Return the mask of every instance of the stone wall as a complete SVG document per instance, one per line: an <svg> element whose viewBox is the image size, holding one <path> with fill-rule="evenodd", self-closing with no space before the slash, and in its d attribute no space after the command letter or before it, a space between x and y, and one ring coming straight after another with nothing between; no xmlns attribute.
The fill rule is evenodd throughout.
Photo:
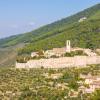
<svg viewBox="0 0 100 100"><path fill-rule="evenodd" d="M90 56L92 57L88 56L77 56L73 57L68 57L54 58L46 59L34 60L30 60L26 63L17 63L16 61L16 68L42 68L40 67L49 68L58 68L73 67L77 67L75 66L79 67L77 66L82 67L80 66L84 67L88 64L100 64L100 56Z"/></svg>

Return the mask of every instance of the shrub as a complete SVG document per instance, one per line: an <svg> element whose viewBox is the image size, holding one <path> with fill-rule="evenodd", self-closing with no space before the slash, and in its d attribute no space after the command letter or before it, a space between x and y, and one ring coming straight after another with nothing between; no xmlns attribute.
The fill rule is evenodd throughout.
<svg viewBox="0 0 100 100"><path fill-rule="evenodd" d="M84 50L75 50L77 51L72 51L69 53L65 53L64 57L65 56L68 57L72 57L78 55L87 55L82 51Z"/></svg>
<svg viewBox="0 0 100 100"><path fill-rule="evenodd" d="M74 53L72 52L70 53L65 53L65 55L63 56L69 57L73 57L74 55Z"/></svg>
<svg viewBox="0 0 100 100"><path fill-rule="evenodd" d="M30 56L26 56L22 55L24 56L17 56L16 61L20 63L26 63L27 61L31 59L31 57Z"/></svg>
<svg viewBox="0 0 100 100"><path fill-rule="evenodd" d="M74 53L74 55L84 55L84 54L83 50L76 50Z"/></svg>

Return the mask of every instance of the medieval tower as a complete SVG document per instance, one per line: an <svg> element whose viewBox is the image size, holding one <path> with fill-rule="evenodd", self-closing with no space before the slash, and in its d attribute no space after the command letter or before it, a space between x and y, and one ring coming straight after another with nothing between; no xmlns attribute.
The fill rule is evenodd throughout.
<svg viewBox="0 0 100 100"><path fill-rule="evenodd" d="M67 40L66 43L66 52L70 53L71 51L71 47L70 40Z"/></svg>

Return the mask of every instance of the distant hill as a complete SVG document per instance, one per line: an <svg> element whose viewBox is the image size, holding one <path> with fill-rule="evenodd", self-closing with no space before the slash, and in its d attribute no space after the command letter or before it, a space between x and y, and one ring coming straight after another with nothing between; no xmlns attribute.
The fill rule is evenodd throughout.
<svg viewBox="0 0 100 100"><path fill-rule="evenodd" d="M25 46L17 52L21 54L19 55L28 53L28 54L32 51L44 49L50 49L54 47L61 47L65 45L65 41L68 39L70 39L72 44L72 46L77 46L85 48L91 48L95 49L96 48L100 48L100 14L100 4L98 4L94 6L84 10L76 14L63 19L55 22L51 24L41 27L38 29L31 32L19 35L8 37L10 38L1 39L0 42L0 47L2 48L13 47L20 44L25 44ZM79 23L80 18L82 18L84 17L88 18L82 22Z"/></svg>

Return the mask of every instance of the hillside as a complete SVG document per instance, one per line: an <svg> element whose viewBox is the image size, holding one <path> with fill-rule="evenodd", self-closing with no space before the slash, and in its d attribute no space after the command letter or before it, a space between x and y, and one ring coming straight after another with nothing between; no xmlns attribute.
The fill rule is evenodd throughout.
<svg viewBox="0 0 100 100"><path fill-rule="evenodd" d="M86 86L90 86L90 84L86 84L85 81L86 79L80 77L82 76L86 76L88 81L88 77L90 77L93 82L94 83L98 82L99 85L99 82L97 81L97 77L99 80L100 76L100 65L93 65L83 68L74 68L56 69L33 69L27 70L23 69L5 68L0 68L0 100L44 100L81 100L82 97L84 99L82 100L100 100L100 87L97 85L99 88L95 93L93 89L93 93L90 93L84 92L84 94L80 88L81 87L85 87L85 91L88 87ZM81 83L81 84L78 83L82 82ZM94 76L91 76L92 75ZM95 88L95 85L94 86ZM81 95L82 93L82 96Z"/></svg>
<svg viewBox="0 0 100 100"><path fill-rule="evenodd" d="M45 49L50 49L54 47L61 47L65 45L65 41L68 39L70 39L72 43L72 46L77 46L86 48L90 48L94 49L96 48L100 48L100 29L100 17L99 19L100 13L100 4L98 4L94 6L84 10L76 14L63 19L48 25L42 27L38 29L31 32L19 35L13 36L3 39L0 40L0 47L2 48L15 47L15 46L23 43L24 44L25 44L24 48L20 49L18 53L21 55L22 54L30 53L31 51ZM80 18L85 17L88 18L84 21L80 23L78 22Z"/></svg>
<svg viewBox="0 0 100 100"><path fill-rule="evenodd" d="M18 44L20 45L12 46L13 47L0 48L0 68L1 66L6 67L13 67L15 63L17 54L17 48L20 48L24 46L23 44Z"/></svg>
<svg viewBox="0 0 100 100"><path fill-rule="evenodd" d="M16 52L11 49L12 50L5 48L7 49L1 49L0 52L0 66L9 67L10 66L14 64L13 61L15 61L16 53ZM15 60L12 60L13 59ZM5 66L5 65L6 65L7 66Z"/></svg>
<svg viewBox="0 0 100 100"><path fill-rule="evenodd" d="M38 29L28 33L19 35L13 36L3 39L0 40L0 47L4 47L18 44L23 42L27 43L25 42L29 42L33 41L32 42L36 40L38 39L36 38L43 37L47 34L47 35L51 33L59 31L59 30L64 28L65 26L65 29L67 25L68 26L73 23L77 22L80 18L84 17L84 16L88 18L92 18L93 16L93 19L97 19L98 18L99 20L100 10L100 4L98 4L94 6L84 10L76 14L63 19L55 22L51 24L44 26Z"/></svg>
<svg viewBox="0 0 100 100"><path fill-rule="evenodd" d="M68 39L70 39L72 44L72 46L76 46L84 48L92 48L90 49L100 48L100 44L99 46L100 40L100 17L99 19L100 13L100 4L94 6L74 15L60 21L56 22L52 24L39 29L38 32L40 31L36 37L32 39L32 41L22 49L18 52L20 53L18 54L29 53L34 50L39 50L44 49L44 50L53 48L54 47L61 47L65 45L65 41ZM84 21L80 23L78 22L80 18L85 17L88 18Z"/></svg>

